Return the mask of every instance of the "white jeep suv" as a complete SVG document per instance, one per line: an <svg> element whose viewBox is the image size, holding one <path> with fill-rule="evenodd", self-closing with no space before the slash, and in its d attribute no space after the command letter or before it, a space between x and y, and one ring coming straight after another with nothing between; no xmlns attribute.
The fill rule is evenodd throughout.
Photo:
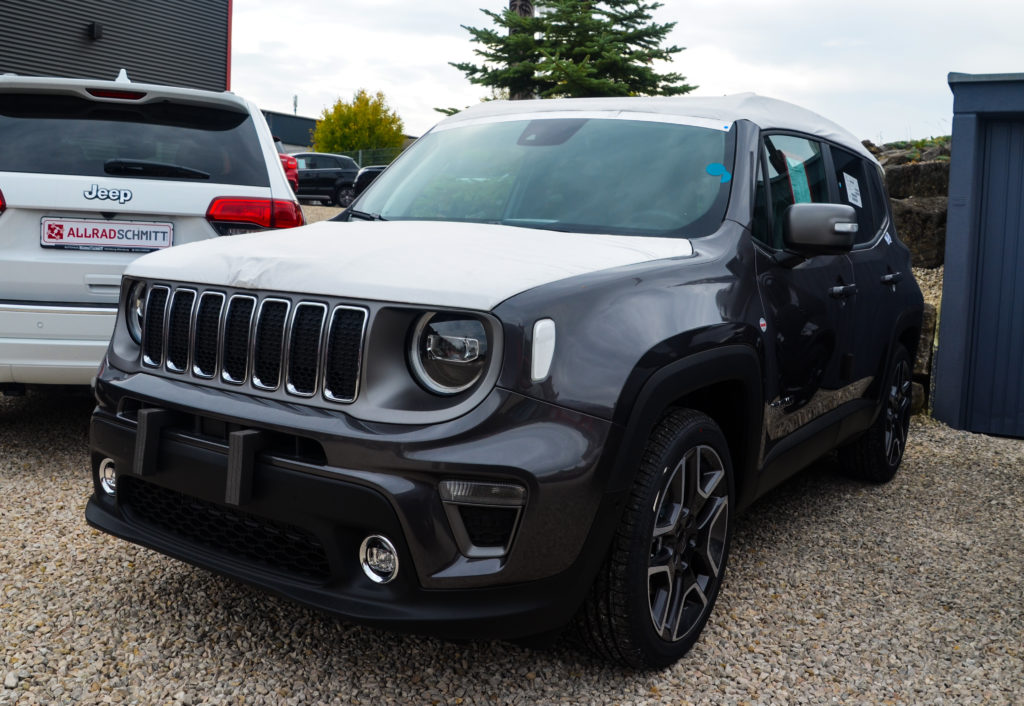
<svg viewBox="0 0 1024 706"><path fill-rule="evenodd" d="M251 103L233 94L133 83L123 74L115 81L80 80L0 75L0 392L20 391L26 384L90 384L113 330L122 270L139 254L185 243L250 231L303 225L302 212L286 180L270 132L260 111Z"/></svg>

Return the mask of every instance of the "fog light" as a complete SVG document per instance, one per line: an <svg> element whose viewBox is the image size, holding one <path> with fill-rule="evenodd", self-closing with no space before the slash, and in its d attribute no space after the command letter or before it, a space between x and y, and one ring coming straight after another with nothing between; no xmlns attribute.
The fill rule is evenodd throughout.
<svg viewBox="0 0 1024 706"><path fill-rule="evenodd" d="M101 462L98 473L101 488L106 494L112 496L116 494L116 474L115 463L111 458L106 458Z"/></svg>
<svg viewBox="0 0 1024 706"><path fill-rule="evenodd" d="M386 537L379 535L371 535L363 540L359 552L360 564L366 576L376 583L385 584L394 579L398 572L399 566L397 552L393 544Z"/></svg>

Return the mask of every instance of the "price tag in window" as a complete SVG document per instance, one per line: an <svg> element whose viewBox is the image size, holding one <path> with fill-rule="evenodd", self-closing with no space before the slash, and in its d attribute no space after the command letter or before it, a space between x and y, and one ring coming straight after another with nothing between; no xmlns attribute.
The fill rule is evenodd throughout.
<svg viewBox="0 0 1024 706"><path fill-rule="evenodd" d="M853 205L859 208L863 206L861 198L861 194L858 180L850 174L843 172L844 179L848 202Z"/></svg>

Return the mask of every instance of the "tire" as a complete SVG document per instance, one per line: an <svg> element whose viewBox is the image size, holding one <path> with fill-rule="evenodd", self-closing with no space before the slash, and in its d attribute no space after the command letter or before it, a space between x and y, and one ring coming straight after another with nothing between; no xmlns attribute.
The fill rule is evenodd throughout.
<svg viewBox="0 0 1024 706"><path fill-rule="evenodd" d="M693 410L677 410L667 414L650 437L607 558L576 621L576 633L586 646L605 658L636 668L658 669L674 663L693 646L709 618L724 577L732 530L733 476L729 450L721 430L709 417Z"/></svg>
<svg viewBox="0 0 1024 706"><path fill-rule="evenodd" d="M883 408L870 428L860 438L838 450L843 472L850 477L873 483L887 483L895 476L904 455L908 434L912 396L911 381L912 367L909 353L903 345L897 345L891 361L884 391Z"/></svg>
<svg viewBox="0 0 1024 706"><path fill-rule="evenodd" d="M354 198L354 191L351 185L346 186L341 186L336 189L333 198L333 205L344 208L349 206Z"/></svg>

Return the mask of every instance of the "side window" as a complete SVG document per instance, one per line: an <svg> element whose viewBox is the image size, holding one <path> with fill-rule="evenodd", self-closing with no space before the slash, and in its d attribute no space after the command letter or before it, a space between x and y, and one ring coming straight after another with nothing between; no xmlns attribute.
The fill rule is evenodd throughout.
<svg viewBox="0 0 1024 706"><path fill-rule="evenodd" d="M765 137L762 158L768 172L768 189L763 198L770 200L772 217L770 229L755 226L755 236L773 248L783 249L782 233L783 219L787 208L795 203L828 202L828 183L826 178L822 151L819 143L802 138L785 135L770 135Z"/></svg>
<svg viewBox="0 0 1024 706"><path fill-rule="evenodd" d="M851 205L857 211L858 229L855 244L870 242L879 231L885 218L884 198L876 168L866 160L844 149L832 147L832 155L835 172L834 178L838 187L839 203Z"/></svg>

